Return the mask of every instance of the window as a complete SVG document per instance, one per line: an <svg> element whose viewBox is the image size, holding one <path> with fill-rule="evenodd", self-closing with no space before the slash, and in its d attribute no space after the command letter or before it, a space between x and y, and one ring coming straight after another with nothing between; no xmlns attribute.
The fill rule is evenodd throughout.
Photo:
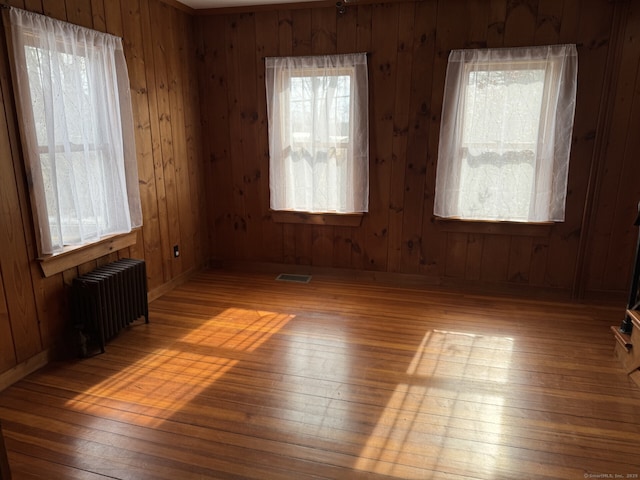
<svg viewBox="0 0 640 480"><path fill-rule="evenodd" d="M71 245L83 245L95 242L106 236L127 232L142 224L138 185L129 83L121 39L105 34L11 7L9 14L22 137L41 254L56 253Z"/></svg>
<svg viewBox="0 0 640 480"><path fill-rule="evenodd" d="M368 211L368 92L366 54L340 55L308 57L272 57L266 59L266 84L269 130L270 174L270 205L273 210L286 210L317 213L355 213Z"/></svg>
<svg viewBox="0 0 640 480"><path fill-rule="evenodd" d="M564 215L569 157L574 115L577 78L577 54L574 44L525 48L452 51L449 57L445 87L440 136L434 214L449 218L521 222L564 221Z"/></svg>

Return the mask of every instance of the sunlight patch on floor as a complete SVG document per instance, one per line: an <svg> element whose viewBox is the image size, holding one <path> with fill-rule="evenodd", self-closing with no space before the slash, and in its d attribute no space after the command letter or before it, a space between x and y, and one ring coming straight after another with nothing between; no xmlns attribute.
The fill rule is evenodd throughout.
<svg viewBox="0 0 640 480"><path fill-rule="evenodd" d="M163 418L169 418L205 390L237 364L240 360L234 358L240 354L253 352L286 325L295 316L270 312L230 308L205 322L168 346L156 350L78 395L66 405L81 411L95 411L95 406L104 405L105 411L114 406L113 402L129 403L154 411L149 417L150 422L161 423Z"/></svg>
<svg viewBox="0 0 640 480"><path fill-rule="evenodd" d="M398 385L379 418L355 466L358 470L408 479L425 479L425 470L449 474L488 477L493 473L498 459L504 398L492 391L494 386L507 383L514 339L503 337L485 336L459 332L435 330L426 333L407 370L410 381Z"/></svg>

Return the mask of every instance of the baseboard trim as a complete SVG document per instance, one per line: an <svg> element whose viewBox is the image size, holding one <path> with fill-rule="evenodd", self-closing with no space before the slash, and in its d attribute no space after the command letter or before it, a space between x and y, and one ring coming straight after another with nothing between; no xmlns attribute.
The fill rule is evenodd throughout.
<svg viewBox="0 0 640 480"><path fill-rule="evenodd" d="M188 281L194 274L203 269L206 265L201 265L192 268L175 277L169 281L153 289L148 292L148 302L151 302L179 286L180 285Z"/></svg>
<svg viewBox="0 0 640 480"><path fill-rule="evenodd" d="M5 389L48 364L52 359L52 353L50 349L46 349L23 362L15 366L9 370L0 374L0 391Z"/></svg>
<svg viewBox="0 0 640 480"><path fill-rule="evenodd" d="M211 261L209 267L241 272L278 274L280 273L321 275L340 280L370 282L392 285L408 288L441 288L449 291L467 294L509 296L514 296L572 303L588 303L588 301L572 301L569 290L560 288L533 286L525 284L507 283L503 282L485 283L447 277L443 278L431 275L394 272L375 271L306 265L243 261L232 261L216 259Z"/></svg>
<svg viewBox="0 0 640 480"><path fill-rule="evenodd" d="M440 284L437 278L425 275L375 271L305 265L263 262L241 261L211 260L209 267L215 269L221 269L240 272L271 274L277 275L281 273L313 275L320 275L337 280L358 281L392 284L405 287L434 287Z"/></svg>
<svg viewBox="0 0 640 480"><path fill-rule="evenodd" d="M4 372L0 373L0 392L19 381L48 364L52 361L61 358L60 353L56 351L56 348L50 348L40 352L32 357ZM151 302L189 280L189 278L206 266L202 265L188 270L170 281L148 292L148 301Z"/></svg>

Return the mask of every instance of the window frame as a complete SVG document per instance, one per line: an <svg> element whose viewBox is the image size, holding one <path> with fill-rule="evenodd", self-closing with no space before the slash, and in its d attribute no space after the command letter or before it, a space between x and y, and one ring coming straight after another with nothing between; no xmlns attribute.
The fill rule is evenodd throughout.
<svg viewBox="0 0 640 480"><path fill-rule="evenodd" d="M71 142L68 142L68 148L66 151L64 144L56 142L53 154L64 153L67 151L71 153L78 152L94 153L98 155L98 161L104 166L106 165L104 158L100 153L105 153L111 146L105 145L98 146L94 144L83 145ZM104 49L93 46L83 48L83 52L65 53L67 55L84 58L86 65L86 70L89 70L89 62L90 56L86 53L90 49L96 50L101 57L105 55ZM34 144L37 148L39 167L35 167L41 172L43 168L43 161L40 155L49 155L51 152L48 145L42 145L38 140L38 136L36 133ZM108 238L112 235L105 237L98 237L94 240L81 244L68 244L64 245L62 250L53 254L53 255L66 253L81 247L85 247L99 242L104 238ZM55 228L63 229L68 228L73 225L61 220L59 225L54 223L50 217L48 221L51 232ZM29 96L31 105L31 87L25 89L25 95ZM35 49L44 50L34 43L28 45ZM35 125L34 111L32 108L29 112ZM58 44L64 45L64 40L58 39ZM100 67L101 75L106 75L101 65ZM72 163L76 163L78 159L73 159L68 160ZM26 65L26 55L25 57L25 66L29 73L29 69Z"/></svg>
<svg viewBox="0 0 640 480"><path fill-rule="evenodd" d="M434 216L444 220L463 220L469 222L497 222L521 224L541 224L563 221L566 204L566 186L576 98L577 70L577 53L574 45L555 45L556 46L520 47L511 49L455 50L451 52L447 69L439 143ZM472 72L513 71L518 70L541 70L545 73L541 104L549 105L555 96L566 97L567 112L562 118L567 120L568 126L555 121L560 115L551 107L542 108L537 121L539 126L531 185L531 201L528 218L500 218L507 215L462 215L462 179L466 155L462 152L470 150L464 127L469 109L465 102ZM556 180L554 168L559 168L565 182L563 196L557 196L561 187ZM547 179L553 186L547 192L535 190L541 179ZM547 219L537 211L532 215L532 209L537 209L542 200L549 210ZM504 59L492 58L491 52L507 52L513 57ZM457 199L457 205L451 206L448 194ZM568 133L568 138L559 141L559 132ZM450 61L455 52L461 56L459 61ZM554 210L561 200L561 216ZM500 151L487 148L486 151L501 155ZM562 171L563 161L567 162Z"/></svg>
<svg viewBox="0 0 640 480"><path fill-rule="evenodd" d="M279 72L280 81L283 86L281 91L289 91L293 90L291 83L295 78L309 78L314 79L322 77L349 77L349 102L352 103L355 92L355 67L341 67L331 68L329 73L314 67L301 67L291 71L291 74L287 76L283 71ZM294 151L307 144L303 141L296 141L292 110L294 109L292 104L295 100L291 94L287 98L284 118L285 128L291 126L292 137L291 138L291 150ZM318 215L348 215L356 212L341 212L330 210L321 210L305 211L293 208L288 210L277 210L281 211L304 212L312 216L307 219L314 218ZM347 141L339 142L335 142L344 150L343 156L347 156L346 152L352 144L353 140L349 134ZM287 168L292 169L296 161L287 155L283 160L288 164ZM346 174L346 170L348 169L347 158L343 158L344 164L339 167L340 173ZM350 111L348 122L350 131L351 124L354 120ZM331 148L332 143L320 144L328 150ZM298 178L294 178L293 180L294 184ZM290 86L284 86L288 82ZM309 101L306 97L303 101ZM311 137L314 135L312 130Z"/></svg>
<svg viewBox="0 0 640 480"><path fill-rule="evenodd" d="M348 54L344 55L322 55L311 57L266 57L267 73L264 78L266 83L269 129L270 212L275 222L324 224L331 225L359 225L361 217L368 209L368 188L369 184L368 171L368 78L366 54ZM325 77L344 77L349 76L349 131L348 140L340 143L345 149L345 160L354 163L346 165L346 169L354 169L353 174L346 171L347 181L353 184L357 177L364 176L366 183L364 191L366 205L364 210L352 210L342 211L326 209L318 210L299 208L295 205L290 208L279 208L274 200L275 188L272 182L278 181L273 170L286 168L284 163L295 161L290 157L296 142L292 135L290 143L286 146L281 134L278 140L274 140L274 131L284 132L291 123L292 111L292 100L288 86L292 78ZM291 69L279 68L275 64L270 67L275 71L270 88L269 60L285 60L324 59L328 64L332 57L341 57L347 55L363 55L366 61L361 64L330 66L326 65L322 67L303 65ZM366 166L358 165L349 155L349 151L353 149L356 141L353 134L357 120L366 124L361 128L366 130ZM331 216L349 218L349 220L337 219L332 220ZM365 92L359 91L365 84ZM278 123L278 129L274 129L274 123ZM276 119L276 112L281 113ZM276 145L283 145L280 150ZM345 189L350 183L345 183ZM280 161L280 165L274 164Z"/></svg>
<svg viewBox="0 0 640 480"><path fill-rule="evenodd" d="M23 78L29 78L30 74L25 50L28 46L38 50L47 51L38 41L38 33L23 32L24 48L16 48L13 36L13 27L9 11L17 10L30 15L35 15L71 28L85 30L100 35L108 34L18 9L10 7L3 10L3 19L6 35L7 47L17 115L20 140L30 202L37 254L45 277L55 274L79 264L112 253L117 249L127 248L136 244L142 221L142 214L138 187L137 164L128 76L124 54L120 52L121 59L114 56L112 65L118 73L114 73L119 113L119 122L115 128L122 129L124 162L123 168L126 176L126 204L132 219L130 230L119 233L98 233L83 243L75 244L66 244L52 253L45 253L43 249L42 217L47 215L47 206L44 194L37 191L44 188L41 155L50 153L49 145L40 144L36 130L35 112L33 108L25 108L24 104L33 105L30 80L21 86L17 71L23 69ZM113 167L110 162L105 164L105 156L99 153L113 149L112 144L98 145L91 143L85 145L68 142L69 147L66 151L88 151L97 153L96 162ZM87 58L87 76L91 70L89 48L94 50L105 59L111 54L107 49L99 46L86 44L69 55ZM98 67L102 77L109 74L102 63ZM61 36L55 39L56 45L66 45L65 39ZM55 151L64 149L64 143L55 142ZM60 55L64 52L54 49L48 51ZM56 234L50 233L52 239Z"/></svg>

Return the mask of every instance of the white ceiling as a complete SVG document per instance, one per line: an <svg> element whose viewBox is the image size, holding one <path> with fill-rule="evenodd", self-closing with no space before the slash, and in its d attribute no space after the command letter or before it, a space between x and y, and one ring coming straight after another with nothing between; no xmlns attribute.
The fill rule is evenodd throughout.
<svg viewBox="0 0 640 480"><path fill-rule="evenodd" d="M318 1L316 0L177 0L181 3L194 9L228 8L229 7L242 7L262 5L289 3L298 3L302 1Z"/></svg>

